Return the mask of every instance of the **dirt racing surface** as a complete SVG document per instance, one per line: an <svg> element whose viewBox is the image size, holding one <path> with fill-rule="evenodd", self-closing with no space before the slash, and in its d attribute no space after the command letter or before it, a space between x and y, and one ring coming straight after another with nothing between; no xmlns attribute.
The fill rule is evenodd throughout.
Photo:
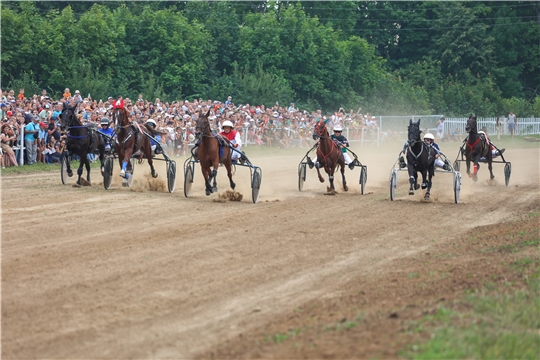
<svg viewBox="0 0 540 360"><path fill-rule="evenodd" d="M451 300L457 293L482 283L484 278L497 273L497 254L485 255L477 247L494 246L507 240L497 235L509 229L538 227L538 219L528 220L526 215L539 209L539 149L506 149L505 159L512 162L511 186L504 186L503 164L494 164L495 181L488 181L487 166L481 167L477 184L467 177L462 163L463 182L460 204L455 204L451 174L436 173L431 202L424 202L422 191L408 197L405 172L400 172L396 201L389 201L388 175L402 145L353 148L368 169L367 194L360 195L359 169L345 170L350 190L336 195L325 197L326 185L318 182L315 170L309 170L303 192L298 192L298 165L304 152L245 150L253 164L260 166L263 172L259 203L252 204L249 169L238 167L234 178L243 201L217 201L218 193L206 197L199 165L189 199L183 196L183 158L177 158L177 191L168 194L164 161L158 164L159 179L150 179L148 164L137 164L133 188L122 188L117 163L111 190L104 190L99 172L92 171L93 186L78 188L61 184L59 173L2 176L2 359L42 358L303 358L395 358L414 338L406 331L406 320L433 310L437 303ZM446 277L420 283L413 273L447 273ZM219 194L229 190L224 168L220 168L218 176ZM472 245L467 241L471 233L490 234ZM442 145L447 154L457 154L459 143ZM285 341L267 341L279 333ZM345 327L348 331L327 331Z"/></svg>

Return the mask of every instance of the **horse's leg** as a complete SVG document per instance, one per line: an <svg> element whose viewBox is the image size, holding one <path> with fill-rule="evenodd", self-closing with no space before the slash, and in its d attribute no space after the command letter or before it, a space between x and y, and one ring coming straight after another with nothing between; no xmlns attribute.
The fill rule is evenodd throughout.
<svg viewBox="0 0 540 360"><path fill-rule="evenodd" d="M85 161L87 161L86 155L83 157L81 154L80 157L80 161L79 166L77 170L78 177L77 184L77 185L81 185L81 178L83 171L83 167L85 163Z"/></svg>
<svg viewBox="0 0 540 360"><path fill-rule="evenodd" d="M340 165L340 169L342 177L343 185L343 189L344 191L348 191L348 187L346 182L345 173L345 163L341 164Z"/></svg>
<svg viewBox="0 0 540 360"><path fill-rule="evenodd" d="M429 201L430 199L430 192L432 185L432 178L434 174L434 164L432 168L431 166L428 170L428 171L427 190L425 194L424 199L425 201Z"/></svg>
<svg viewBox="0 0 540 360"><path fill-rule="evenodd" d="M422 190L426 189L428 186L426 178L427 178L427 171L429 170L424 170L421 172L422 176L422 182L421 186Z"/></svg>
<svg viewBox="0 0 540 360"><path fill-rule="evenodd" d="M210 176L211 170L210 172L210 167L201 166L203 174L203 176L205 180L205 193L208 197L212 192L211 179L211 174Z"/></svg>
<svg viewBox="0 0 540 360"><path fill-rule="evenodd" d="M479 167L479 162L481 154L481 152L474 157L473 166L473 171L472 178L475 183L478 179L478 172L480 165Z"/></svg>
<svg viewBox="0 0 540 360"><path fill-rule="evenodd" d="M410 187L409 191L409 195L414 195L414 190L418 189L417 184L417 174L415 170L414 169L414 165L410 162L412 161L407 161L407 166L409 175Z"/></svg>
<svg viewBox="0 0 540 360"><path fill-rule="evenodd" d="M486 158L488 162L488 167L490 174L490 179L493 180L494 178L494 176L492 170L492 157L491 150L488 150L488 154L489 158L487 156Z"/></svg>
<svg viewBox="0 0 540 360"><path fill-rule="evenodd" d="M151 174L153 178L157 178L158 177L158 173L156 172L153 164L152 153L151 145L150 140L149 138L145 136L145 140L144 153L149 165L151 169Z"/></svg>
<svg viewBox="0 0 540 360"><path fill-rule="evenodd" d="M230 185L230 186L234 191L235 187L235 184L232 178L233 174L232 173L232 165L227 162L226 161L225 166L227 171L227 175L229 179Z"/></svg>
<svg viewBox="0 0 540 360"><path fill-rule="evenodd" d="M90 185L91 182L90 173L90 160L89 162L88 157L86 157L85 164L87 172L87 181Z"/></svg>
<svg viewBox="0 0 540 360"><path fill-rule="evenodd" d="M331 193L335 193L334 178L334 173L332 170L331 172L327 172L329 176L330 187L330 191Z"/></svg>
<svg viewBox="0 0 540 360"><path fill-rule="evenodd" d="M62 153L62 157L65 157L66 159L66 170L69 178L73 176L73 172L71 168L70 155L69 151L66 151ZM61 161L63 161L63 158L61 158Z"/></svg>

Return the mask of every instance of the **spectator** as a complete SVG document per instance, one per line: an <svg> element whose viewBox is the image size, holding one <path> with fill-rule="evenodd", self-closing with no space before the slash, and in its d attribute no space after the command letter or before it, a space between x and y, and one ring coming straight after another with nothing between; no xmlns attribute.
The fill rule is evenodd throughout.
<svg viewBox="0 0 540 360"><path fill-rule="evenodd" d="M444 138L445 131L444 130L444 123L445 119L443 115L437 123L436 126L437 138L441 140L441 142Z"/></svg>
<svg viewBox="0 0 540 360"><path fill-rule="evenodd" d="M515 127L517 123L516 117L514 113L511 111L509 112L508 121L508 128L512 138L514 138Z"/></svg>
<svg viewBox="0 0 540 360"><path fill-rule="evenodd" d="M26 163L29 165L35 164L37 160L37 139L39 135L39 119L37 116L33 116L31 122L25 126L25 134L24 138L26 151Z"/></svg>
<svg viewBox="0 0 540 360"><path fill-rule="evenodd" d="M12 142L16 140L16 137L13 130L9 124L3 124L1 129L0 138L2 152L4 155L3 160L2 167L9 166L8 164L14 166L18 166L15 154L11 146Z"/></svg>

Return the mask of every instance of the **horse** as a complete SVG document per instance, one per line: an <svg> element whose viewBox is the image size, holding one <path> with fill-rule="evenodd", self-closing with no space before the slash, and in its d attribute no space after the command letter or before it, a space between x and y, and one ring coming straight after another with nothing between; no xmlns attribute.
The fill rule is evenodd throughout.
<svg viewBox="0 0 540 360"><path fill-rule="evenodd" d="M130 160L133 154L139 152L139 160L142 160L143 154L148 161L151 171L152 178L157 178L158 174L154 168L152 157L152 151L150 139L146 134L152 133L152 129L146 125L142 126L137 123L130 123L127 110L122 107L113 109L112 119L117 136L115 148L119 161L121 169L120 175L123 179L123 186L128 186L128 180L132 173L131 164Z"/></svg>
<svg viewBox="0 0 540 360"><path fill-rule="evenodd" d="M230 183L230 186L234 191L235 187L232 177L232 150L228 140L218 135L214 135L211 131L208 118L210 113L209 109L207 113L199 117L196 123L196 137L199 142L197 154L201 167L202 173L205 180L205 192L208 197L212 192L217 192L217 170L220 163L224 165L227 171L227 175ZM219 152L222 152L221 157Z"/></svg>
<svg viewBox="0 0 540 360"><path fill-rule="evenodd" d="M312 138L316 141L319 139L319 143L316 151L317 159L320 165L316 167L320 183L324 183L324 179L321 175L319 167L323 166L325 171L329 177L330 186L328 189L328 193L332 195L336 193L334 183L334 174L338 165L340 166L340 170L342 177L344 191L348 191L348 188L345 177L345 162L343 154L337 144L331 139L326 126L323 121L319 121L315 126Z"/></svg>
<svg viewBox="0 0 540 360"><path fill-rule="evenodd" d="M70 166L69 155L77 155L80 160L80 164L77 170L78 178L77 185L81 185L81 178L83 171L83 166L86 166L87 175L86 183L91 184L90 175L90 162L87 156L90 153L94 153L97 149L99 152L99 158L101 165L101 172L103 175L104 169L104 161L105 145L103 137L95 130L88 126L83 125L75 113L76 104L72 106L68 106L65 102L60 116L61 124L61 129L66 132L67 136L66 147L66 152L63 153L61 161L63 161L63 157L68 156L66 163L68 176L72 178L73 174Z"/></svg>
<svg viewBox="0 0 540 360"><path fill-rule="evenodd" d="M465 130L469 135L465 142L466 147L465 152L467 170L467 174L476 182L478 179L477 173L479 168L479 161L483 156L488 164L488 168L490 172L490 179L495 179L492 170L492 154L491 147L484 136L479 134L477 130L477 118L471 114L467 121ZM474 164L473 169L473 174L470 173L470 166L471 160Z"/></svg>
<svg viewBox="0 0 540 360"><path fill-rule="evenodd" d="M430 198L430 192L432 184L432 178L434 174L435 166L434 168L435 153L433 148L421 140L420 119L415 123L411 119L409 123L408 130L407 165L410 184L409 195L414 195L414 191L419 189L420 185L418 183L418 172L422 173L422 184L421 186L423 190L427 188L424 198L427 202Z"/></svg>

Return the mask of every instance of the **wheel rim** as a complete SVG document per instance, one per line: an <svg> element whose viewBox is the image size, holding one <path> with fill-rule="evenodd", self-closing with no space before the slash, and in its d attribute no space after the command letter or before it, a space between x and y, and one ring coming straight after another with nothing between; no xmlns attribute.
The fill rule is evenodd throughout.
<svg viewBox="0 0 540 360"><path fill-rule="evenodd" d="M505 173L505 185L508 186L509 184L510 177L511 173L511 167L510 163L506 163L504 171Z"/></svg>
<svg viewBox="0 0 540 360"><path fill-rule="evenodd" d="M364 168L365 167L362 167L360 175L361 193L363 195L365 191L366 176L366 172Z"/></svg>
<svg viewBox="0 0 540 360"><path fill-rule="evenodd" d="M176 165L174 161L172 161L169 163L167 176L168 180L168 189L170 193L174 192L176 183Z"/></svg>
<svg viewBox="0 0 540 360"><path fill-rule="evenodd" d="M391 201L393 201L395 197L395 190L397 185L396 182L396 173L397 172L393 171L391 176L390 183L390 195Z"/></svg>
<svg viewBox="0 0 540 360"><path fill-rule="evenodd" d="M257 202L259 198L260 189L261 177L260 171L256 168L253 175L252 186L252 197L253 203L257 203Z"/></svg>
<svg viewBox="0 0 540 360"><path fill-rule="evenodd" d="M306 172L306 165L304 164L300 164L298 172L299 179L298 182L298 187L299 191L302 191L305 180Z"/></svg>
<svg viewBox="0 0 540 360"><path fill-rule="evenodd" d="M112 182L112 159L108 158L109 159L106 159L104 167L104 175L103 173L104 179L104 185L105 189L109 189Z"/></svg>
<svg viewBox="0 0 540 360"><path fill-rule="evenodd" d="M188 197L190 193L192 185L193 179L193 171L191 166L189 165L188 165L185 170L184 181L184 193L185 197Z"/></svg>
<svg viewBox="0 0 540 360"><path fill-rule="evenodd" d="M64 185L68 183L68 177L67 168L67 164L68 158L67 160L67 155L64 155L61 164L61 180Z"/></svg>
<svg viewBox="0 0 540 360"><path fill-rule="evenodd" d="M461 186L460 181L460 177L459 173L456 173L454 176L454 187L455 203L458 204L460 200L460 188Z"/></svg>

